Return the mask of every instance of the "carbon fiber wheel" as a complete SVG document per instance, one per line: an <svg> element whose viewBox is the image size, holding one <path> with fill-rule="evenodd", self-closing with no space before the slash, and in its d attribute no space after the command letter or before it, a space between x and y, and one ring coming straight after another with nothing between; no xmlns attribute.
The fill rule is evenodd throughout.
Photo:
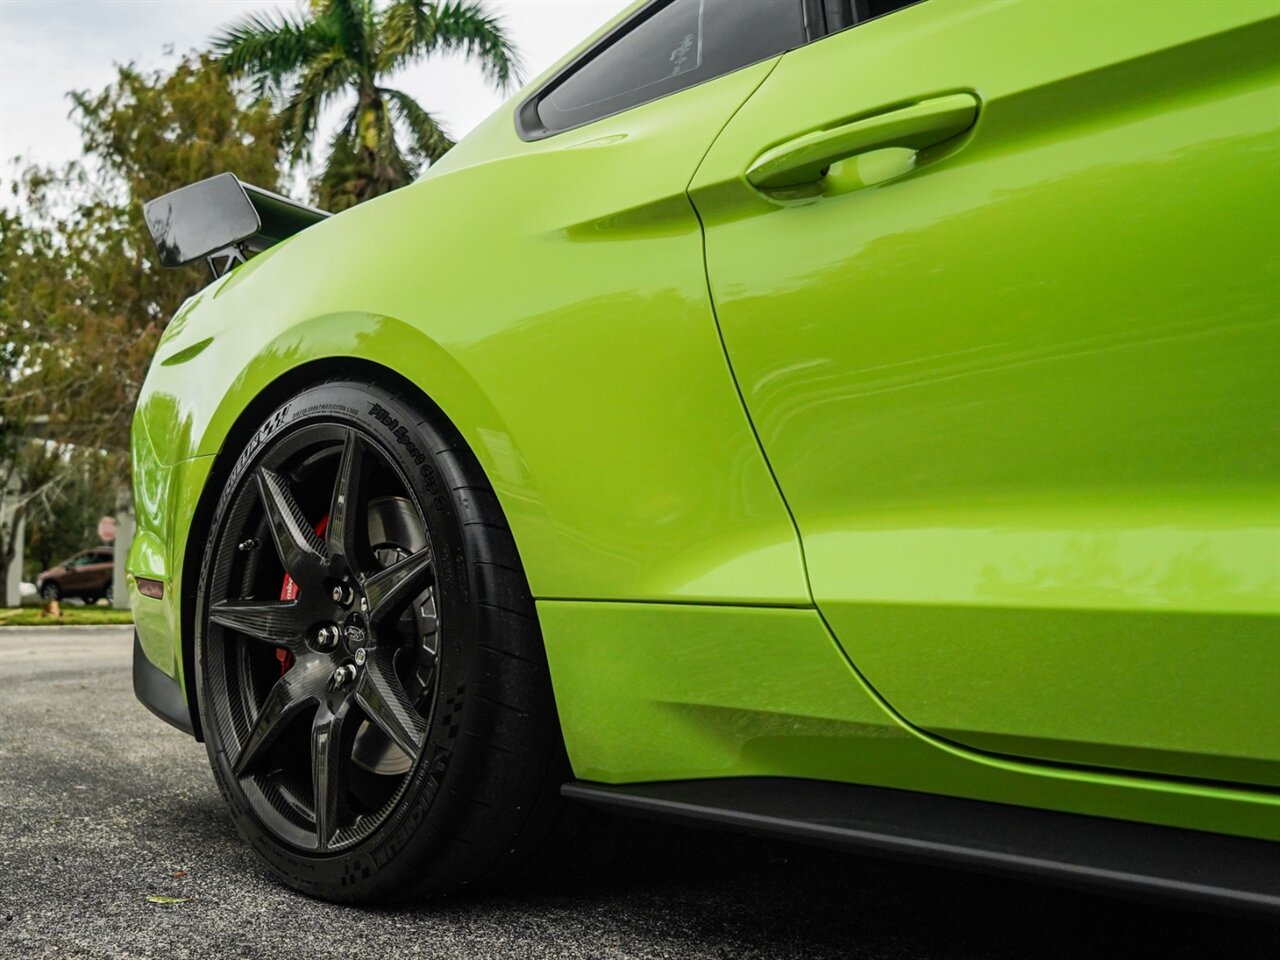
<svg viewBox="0 0 1280 960"><path fill-rule="evenodd" d="M207 540L196 607L196 644L200 715L216 777L242 833L281 878L302 890L332 899L377 900L419 889L434 893L509 873L513 854L546 833L558 814L557 786L567 775L532 601L496 499L457 435L426 411L371 384L339 382L311 388L277 410L246 446L225 484ZM473 832L486 821L487 837Z"/></svg>
<svg viewBox="0 0 1280 960"><path fill-rule="evenodd" d="M220 536L206 594L207 634L205 660L214 718L238 782L266 827L284 842L323 853L358 843L384 821L421 754L435 701L440 629L433 593L433 552L421 513L392 462L371 437L355 427L319 423L298 429L266 452L241 480Z"/></svg>

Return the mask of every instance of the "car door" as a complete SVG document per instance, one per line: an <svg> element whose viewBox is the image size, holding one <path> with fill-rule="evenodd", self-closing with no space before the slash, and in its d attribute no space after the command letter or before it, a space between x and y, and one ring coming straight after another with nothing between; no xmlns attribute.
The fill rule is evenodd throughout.
<svg viewBox="0 0 1280 960"><path fill-rule="evenodd" d="M704 224L710 289L731 364L760 440L800 531L814 599L856 668L909 723L991 753L1228 781L1280 784L1280 516L1280 247L1280 87L1277 76L1280 23L1275 5L1240 2L1094 4L926 1L900 9L873 1L860 12L886 14L787 54L716 140L689 190Z"/></svg>

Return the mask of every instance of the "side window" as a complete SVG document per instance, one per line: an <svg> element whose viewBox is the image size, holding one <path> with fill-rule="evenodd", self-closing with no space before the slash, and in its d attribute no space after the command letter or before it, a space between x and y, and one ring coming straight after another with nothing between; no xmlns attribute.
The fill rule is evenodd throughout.
<svg viewBox="0 0 1280 960"><path fill-rule="evenodd" d="M529 140L572 128L673 93L806 43L805 1L799 0L672 0L642 9L639 20L526 102L519 111L520 133Z"/></svg>

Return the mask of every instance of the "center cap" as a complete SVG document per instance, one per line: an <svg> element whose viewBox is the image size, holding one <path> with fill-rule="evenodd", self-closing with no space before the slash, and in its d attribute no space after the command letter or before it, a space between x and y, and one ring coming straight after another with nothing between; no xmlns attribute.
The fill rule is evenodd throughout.
<svg viewBox="0 0 1280 960"><path fill-rule="evenodd" d="M358 613L353 613L345 620L342 630L342 639L347 652L354 655L356 651L364 648L369 645L371 639L370 630L367 620L364 616Z"/></svg>

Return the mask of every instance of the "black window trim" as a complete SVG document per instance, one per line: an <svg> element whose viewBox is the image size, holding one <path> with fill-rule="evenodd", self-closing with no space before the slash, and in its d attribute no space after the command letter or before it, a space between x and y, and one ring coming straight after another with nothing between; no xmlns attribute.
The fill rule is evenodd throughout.
<svg viewBox="0 0 1280 960"><path fill-rule="evenodd" d="M626 34L675 0L650 0L563 66L557 73L528 94L515 110L515 125L518 136L525 142L534 142L574 130L717 79L727 74L721 74L590 119L574 125L552 130L544 125L538 112L540 102L580 67L600 54ZM800 0L803 8L805 24L805 44L825 36L827 32L822 0ZM785 50L735 69L739 70L782 55Z"/></svg>

